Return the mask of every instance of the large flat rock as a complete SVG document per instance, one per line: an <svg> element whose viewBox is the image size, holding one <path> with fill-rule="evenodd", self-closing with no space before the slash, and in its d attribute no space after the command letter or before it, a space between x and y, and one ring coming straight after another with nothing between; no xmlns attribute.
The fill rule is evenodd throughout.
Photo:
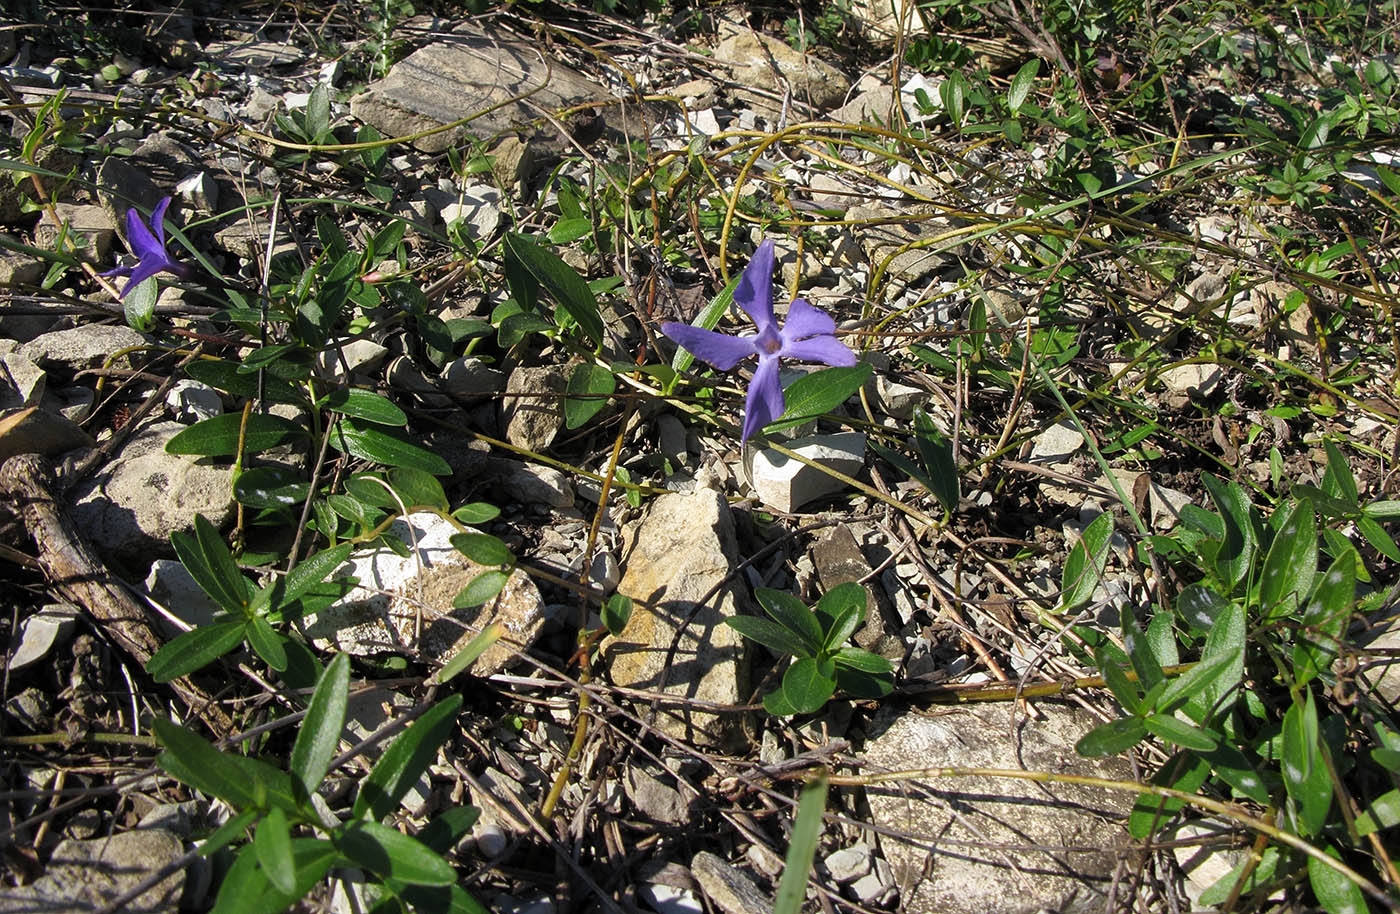
<svg viewBox="0 0 1400 914"><path fill-rule="evenodd" d="M625 572L617 590L637 602L627 625L619 637L606 639L602 648L614 684L644 690L663 690L671 695L731 706L747 700L747 667L742 640L723 620L738 614L742 583L732 579L714 594L710 591L728 577L737 553L732 514L722 494L706 488L690 493L658 496L645 519L629 534L623 560ZM740 722L738 713L727 714L675 704L661 704L655 721L660 730L677 738L712 745L726 744L734 735ZM667 663L669 647L688 617L673 658Z"/></svg>
<svg viewBox="0 0 1400 914"><path fill-rule="evenodd" d="M866 788L873 824L882 827L881 847L896 876L904 914L1032 914L1046 909L1066 914L1103 912L1119 854L1133 852L1123 823L1132 806L1132 795L1102 788L983 777L950 777L920 781L919 786L897 781ZM863 760L869 771L959 767L995 768L1131 779L1129 764L1124 758L1086 759L1075 753L1074 744L1095 725L1092 717L1077 707L1047 703L1037 705L1045 720L1029 720L1009 703L954 709L934 717L906 712L869 743Z"/></svg>
<svg viewBox="0 0 1400 914"><path fill-rule="evenodd" d="M351 100L351 113L388 136L406 136L451 123L478 112L485 112L462 126L414 140L415 147L434 154L460 143L465 136L489 138L540 118L540 109L552 113L589 100L608 98L608 90L549 55L537 45L504 35L467 30L423 47L392 67L388 75ZM528 96L520 101L509 101L516 96Z"/></svg>

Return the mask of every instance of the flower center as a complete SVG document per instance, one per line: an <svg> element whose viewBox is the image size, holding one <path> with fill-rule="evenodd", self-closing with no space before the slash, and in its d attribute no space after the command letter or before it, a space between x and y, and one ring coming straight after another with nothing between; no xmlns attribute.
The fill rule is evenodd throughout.
<svg viewBox="0 0 1400 914"><path fill-rule="evenodd" d="M758 336L755 342L760 351L770 355L779 352L782 346L782 340L780 334L770 327Z"/></svg>

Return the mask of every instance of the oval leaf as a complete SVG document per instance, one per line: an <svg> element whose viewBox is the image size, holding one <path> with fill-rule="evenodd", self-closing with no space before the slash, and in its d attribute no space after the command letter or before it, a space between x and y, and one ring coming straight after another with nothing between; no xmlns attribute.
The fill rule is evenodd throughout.
<svg viewBox="0 0 1400 914"><path fill-rule="evenodd" d="M579 428L607 405L608 398L616 389L616 379L610 371L594 363L584 362L576 366L566 386L566 398L563 404L566 426L569 430Z"/></svg>
<svg viewBox="0 0 1400 914"><path fill-rule="evenodd" d="M235 456L238 452L240 430L243 426L243 413L231 413L203 420L171 437L165 447L166 453L199 456ZM253 454L305 439L308 433L301 425L276 415L254 413L249 415L244 442L244 454Z"/></svg>
<svg viewBox="0 0 1400 914"><path fill-rule="evenodd" d="M325 776L339 743L339 738L344 725L348 698L349 656L343 653L337 655L326 668L317 684L292 750L290 765L293 776L298 778L308 796L316 790Z"/></svg>
<svg viewBox="0 0 1400 914"><path fill-rule="evenodd" d="M150 659L146 666L147 673L157 682L164 683L197 670L240 645L244 640L247 623L243 621L234 621L201 626L191 631L181 634L158 650Z"/></svg>
<svg viewBox="0 0 1400 914"><path fill-rule="evenodd" d="M358 425L350 420L344 420L337 424L331 435L331 443L336 449L353 456L391 467L407 467L419 469L437 476L451 475L451 468L443 458L420 446L379 428Z"/></svg>
<svg viewBox="0 0 1400 914"><path fill-rule="evenodd" d="M344 388L332 392L318 402L318 406L351 417L379 424L393 426L406 426L408 420L406 414L397 406L381 395L366 390Z"/></svg>
<svg viewBox="0 0 1400 914"><path fill-rule="evenodd" d="M854 366L843 366L833 367L807 374L793 382L785 391L786 408L782 416L765 427L765 431L773 432L801 424L811 418L824 415L838 406L858 391L872 373L873 367L870 363L863 362Z"/></svg>
<svg viewBox="0 0 1400 914"><path fill-rule="evenodd" d="M576 271L551 251L539 245L529 237L516 233L507 233L504 244L507 263L517 265L539 283L576 323L593 345L598 346L603 339L604 329L597 302L592 291Z"/></svg>
<svg viewBox="0 0 1400 914"><path fill-rule="evenodd" d="M509 578L509 574L499 570L488 570L478 575L455 596L452 606L457 609L463 609L481 605L495 598L504 587Z"/></svg>
<svg viewBox="0 0 1400 914"><path fill-rule="evenodd" d="M784 674L782 685L783 696L798 713L813 713L820 710L835 692L836 685L833 662L811 657L803 657L795 661Z"/></svg>
<svg viewBox="0 0 1400 914"><path fill-rule="evenodd" d="M477 564L489 566L514 564L515 557L509 548L497 537L488 534L476 533L461 533L450 536L450 543L457 550Z"/></svg>

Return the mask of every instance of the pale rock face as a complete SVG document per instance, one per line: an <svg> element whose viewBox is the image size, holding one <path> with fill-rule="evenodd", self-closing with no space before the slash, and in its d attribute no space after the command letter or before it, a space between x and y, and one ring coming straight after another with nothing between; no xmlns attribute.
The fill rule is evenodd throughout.
<svg viewBox="0 0 1400 914"><path fill-rule="evenodd" d="M736 547L732 515L722 494L702 488L690 494L668 494L655 499L646 518L628 535L622 560L625 572L617 590L637 602L624 632L602 643L609 677L616 685L645 690L663 690L675 696L729 705L747 700L747 665L742 638L722 621L737 614L746 597L738 580L725 581L735 563ZM723 745L735 735L740 715L695 709L679 704L658 705L655 725L669 735L710 745ZM667 656L678 629L682 631L673 657ZM710 593L721 581L726 583L717 593Z"/></svg>

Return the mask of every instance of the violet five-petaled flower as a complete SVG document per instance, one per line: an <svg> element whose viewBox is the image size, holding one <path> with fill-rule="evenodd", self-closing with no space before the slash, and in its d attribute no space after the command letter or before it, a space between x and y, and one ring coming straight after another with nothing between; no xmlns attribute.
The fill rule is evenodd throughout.
<svg viewBox="0 0 1400 914"><path fill-rule="evenodd" d="M780 416L786 407L779 377L779 359L786 358L819 362L832 366L853 366L857 361L855 354L834 336L835 322L827 313L800 298L791 301L785 324L779 328L773 312L772 281L775 255L773 241L767 239L761 243L752 260L744 270L734 291L734 300L756 324L756 334L736 337L676 322L662 323L662 332L697 357L721 371L730 370L750 355L758 355L759 362L748 390L741 439L743 443L757 430Z"/></svg>
<svg viewBox="0 0 1400 914"><path fill-rule="evenodd" d="M190 267L176 261L167 253L163 221L166 210L171 202L171 198L167 196L157 203L152 211L149 228L142 220L140 213L133 207L127 211L127 242L139 261L135 267L124 266L102 273L103 277L118 276L130 277L119 295L123 298L134 288L146 279L161 272L168 272L184 278L190 274Z"/></svg>

